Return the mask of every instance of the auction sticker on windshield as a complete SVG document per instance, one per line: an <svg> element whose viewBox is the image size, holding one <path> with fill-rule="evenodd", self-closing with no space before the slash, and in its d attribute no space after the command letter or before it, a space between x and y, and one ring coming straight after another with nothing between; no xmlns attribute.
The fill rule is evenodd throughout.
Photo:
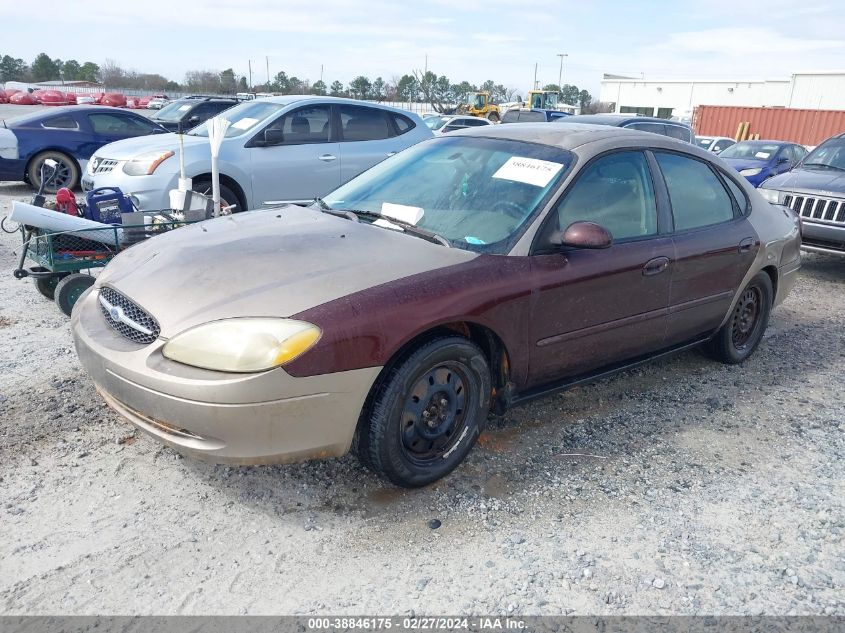
<svg viewBox="0 0 845 633"><path fill-rule="evenodd" d="M504 179L545 188L563 167L563 164L537 159L514 156L509 159L493 174L493 178Z"/></svg>
<svg viewBox="0 0 845 633"><path fill-rule="evenodd" d="M243 130L248 129L257 123L259 119L246 117L239 120L232 124L231 127Z"/></svg>

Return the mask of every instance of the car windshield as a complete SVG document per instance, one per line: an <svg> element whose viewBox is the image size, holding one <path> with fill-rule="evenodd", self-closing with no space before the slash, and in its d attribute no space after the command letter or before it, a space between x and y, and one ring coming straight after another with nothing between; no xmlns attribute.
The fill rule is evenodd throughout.
<svg viewBox="0 0 845 633"><path fill-rule="evenodd" d="M713 137L696 137L696 144L700 147L707 150L713 141Z"/></svg>
<svg viewBox="0 0 845 633"><path fill-rule="evenodd" d="M573 154L559 148L518 141L472 137L445 137L417 145L383 162L350 181L325 198L325 203L335 210L362 211L397 218L449 240L453 246L475 251L505 254L542 206L553 188L574 161ZM376 220L379 225L391 228L388 220Z"/></svg>
<svg viewBox="0 0 845 633"><path fill-rule="evenodd" d="M225 111L224 117L232 123L225 133L226 138L241 135L251 130L270 117L282 110L288 104L263 101L247 101ZM207 122L191 130L188 135L208 137Z"/></svg>
<svg viewBox="0 0 845 633"><path fill-rule="evenodd" d="M718 155L722 158L741 159L747 160L767 161L780 149L780 145L772 143L756 142L741 142L727 148Z"/></svg>
<svg viewBox="0 0 845 633"><path fill-rule="evenodd" d="M154 115L151 118L156 121L172 122L176 122L180 121L187 111L191 109L196 103L196 101L189 102L181 101L176 101L165 106Z"/></svg>
<svg viewBox="0 0 845 633"><path fill-rule="evenodd" d="M845 138L840 138L829 140L820 145L807 155L801 166L812 169L822 169L826 168L845 171Z"/></svg>
<svg viewBox="0 0 845 633"><path fill-rule="evenodd" d="M424 123L432 130L438 130L446 124L447 120L443 117L436 116L438 117L428 117L424 119Z"/></svg>

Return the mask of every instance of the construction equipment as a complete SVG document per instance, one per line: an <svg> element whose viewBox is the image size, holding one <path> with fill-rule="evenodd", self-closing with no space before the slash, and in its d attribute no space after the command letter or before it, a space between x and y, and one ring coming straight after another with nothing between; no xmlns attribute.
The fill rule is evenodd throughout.
<svg viewBox="0 0 845 633"><path fill-rule="evenodd" d="M501 119L501 113L498 105L491 103L490 92L475 92L468 104L464 104L459 108L459 112L487 119L493 123L498 123Z"/></svg>
<svg viewBox="0 0 845 633"><path fill-rule="evenodd" d="M538 90L529 90L525 107L533 109L557 110L559 105L560 97L560 93L556 91Z"/></svg>

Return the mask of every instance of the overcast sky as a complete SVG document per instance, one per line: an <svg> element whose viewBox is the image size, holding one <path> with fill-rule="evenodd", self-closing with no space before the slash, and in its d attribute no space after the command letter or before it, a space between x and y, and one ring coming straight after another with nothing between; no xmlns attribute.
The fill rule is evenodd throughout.
<svg viewBox="0 0 845 633"><path fill-rule="evenodd" d="M269 57L271 76L280 70L313 82L319 79L322 64L326 83L338 79L345 83L358 74L389 79L424 67L428 54L428 68L456 82L466 80L476 84L491 79L524 92L532 86L536 61L540 83L558 83L559 53L566 53L562 79L597 94L603 72L661 77L735 78L784 77L799 70L845 70L844 0L767 0L758 3L735 0L676 0L672 2L581 0L485 0L481 2L454 0L320 0L311 2L280 0L38 0L35 4L11 0L0 0L0 53L31 60L42 51L55 58L100 62L109 57L128 69L157 73L181 82L186 71L233 67L238 74L247 74L250 59L255 83L267 80L265 57Z"/></svg>

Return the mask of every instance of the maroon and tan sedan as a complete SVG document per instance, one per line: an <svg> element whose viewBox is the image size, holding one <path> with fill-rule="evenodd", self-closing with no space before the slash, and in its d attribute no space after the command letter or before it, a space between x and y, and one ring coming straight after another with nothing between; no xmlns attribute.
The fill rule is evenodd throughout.
<svg viewBox="0 0 845 633"><path fill-rule="evenodd" d="M482 431L489 414L665 353L700 345L721 362L740 363L759 345L771 311L790 292L800 265L799 223L793 212L765 201L748 183L711 153L662 136L605 126L522 124L460 132L420 144L379 164L307 208L291 206L224 217L171 232L131 248L113 260L73 312L73 330L78 354L106 401L138 427L175 449L210 460L239 464L275 463L343 455L353 447L365 464L397 485L420 486L446 475L463 460Z"/></svg>

